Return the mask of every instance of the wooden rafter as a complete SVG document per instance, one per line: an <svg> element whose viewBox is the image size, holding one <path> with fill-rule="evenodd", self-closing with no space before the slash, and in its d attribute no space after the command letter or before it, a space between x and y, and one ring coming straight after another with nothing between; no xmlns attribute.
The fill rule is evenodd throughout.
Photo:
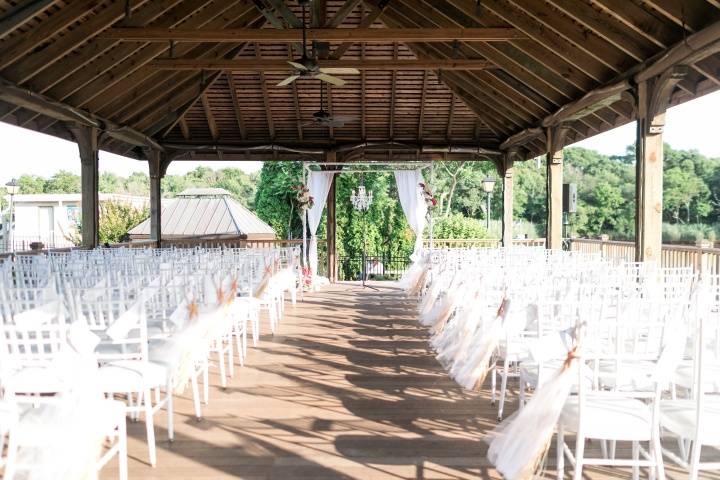
<svg viewBox="0 0 720 480"><path fill-rule="evenodd" d="M368 28L381 16L383 9L376 7L372 8L370 12L364 16L357 28ZM350 42L345 42L337 46L329 58L335 59L339 59L353 46L354 42L348 41Z"/></svg>
<svg viewBox="0 0 720 480"><path fill-rule="evenodd" d="M397 72L393 70L391 76L391 94L390 107L389 130L389 138L394 140L395 120L396 98L396 94ZM396 41L393 46L393 60L397 60L398 56L398 44Z"/></svg>
<svg viewBox="0 0 720 480"><path fill-rule="evenodd" d="M49 17L47 21L41 23L38 27L34 29L32 35L17 35L4 42L0 55L0 70L3 70L39 45L74 23L85 15L94 7L95 0L78 0L70 3L67 7L56 14Z"/></svg>
<svg viewBox="0 0 720 480"><path fill-rule="evenodd" d="M22 26L34 17L49 7L59 2L59 0L30 0L32 1L20 2L15 6L4 12L0 18L0 40Z"/></svg>
<svg viewBox="0 0 720 480"><path fill-rule="evenodd" d="M215 141L217 141L219 137L218 129L207 94L203 94L201 97L201 101L203 109L211 135L212 139Z"/></svg>
<svg viewBox="0 0 720 480"><path fill-rule="evenodd" d="M340 8L333 17L325 22L325 27L331 28L335 28L341 25L348 15L352 13L362 2L362 0L345 0L344 4Z"/></svg>
<svg viewBox="0 0 720 480"><path fill-rule="evenodd" d="M179 122L180 129L182 135L185 140L189 140L190 136L190 132L187 123L184 118L181 118Z"/></svg>
<svg viewBox="0 0 720 480"><path fill-rule="evenodd" d="M124 3L116 3L111 5L106 9L82 23L64 36L62 42L55 42L44 48L40 52L26 56L22 60L17 62L12 74L5 76L11 81L22 83L46 69L63 58L70 52L93 36L97 31L105 29L125 16L126 12ZM136 0L132 4L132 10L139 11L149 0Z"/></svg>
<svg viewBox="0 0 720 480"><path fill-rule="evenodd" d="M421 143L423 138L424 122L424 115L426 99L427 88L428 78L428 71L425 71L423 77L419 109L418 129L417 136L418 139Z"/></svg>
<svg viewBox="0 0 720 480"><path fill-rule="evenodd" d="M265 110L266 117L267 121L268 130L270 135L270 139L274 141L275 135L275 130L271 107L269 99L268 91L267 86L267 81L264 73L262 71L258 73L261 87L263 103ZM254 47L256 58L260 57L260 52L259 45L256 43Z"/></svg>
<svg viewBox="0 0 720 480"><path fill-rule="evenodd" d="M361 139L363 140L367 139L366 130L366 73L364 70L360 73L361 77L361 93L360 97L361 105ZM365 61L365 44L361 44L361 61Z"/></svg>
<svg viewBox="0 0 720 480"><path fill-rule="evenodd" d="M448 112L448 119L445 136L448 143L452 137L452 129L455 110L455 95L451 93L451 97L450 104Z"/></svg>
<svg viewBox="0 0 720 480"><path fill-rule="evenodd" d="M409 60L325 60L319 59L317 63L320 67L339 68L355 68L359 70L433 70L437 69L448 70L485 70L494 66L484 59L431 59ZM262 58L252 59L159 59L148 64L153 69L174 71L181 70L214 70L219 69L237 71L292 71L293 67L283 60Z"/></svg>
<svg viewBox="0 0 720 480"><path fill-rule="evenodd" d="M363 42L387 43L388 41L409 42L423 41L428 42L471 41L492 42L525 39L525 34L513 28L402 28L398 29L388 28L381 29L373 28L309 28L306 32L308 41ZM127 28L115 28L107 31L101 37L129 41L158 42L165 43L169 41L197 43L204 42L225 42L234 43L248 41L266 43L274 43L297 42L302 40L302 30L297 28L285 29L232 29L220 30L198 29Z"/></svg>
<svg viewBox="0 0 720 480"><path fill-rule="evenodd" d="M238 127L242 141L247 138L247 131L244 119L238 98L237 93L237 88L236 88L232 72L226 72L226 76L231 97L233 105L233 108L238 126Z"/></svg>

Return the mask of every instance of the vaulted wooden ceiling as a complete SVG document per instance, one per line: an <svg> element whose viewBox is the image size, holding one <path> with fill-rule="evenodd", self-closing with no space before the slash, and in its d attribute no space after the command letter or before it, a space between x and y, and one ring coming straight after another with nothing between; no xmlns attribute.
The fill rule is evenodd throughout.
<svg viewBox="0 0 720 480"><path fill-rule="evenodd" d="M626 80L631 87L633 75L697 32L717 26L720 19L720 0L314 0L309 10L312 28L359 29L363 42L341 35L314 43L320 58L363 66L360 75L341 76L348 84L328 89L326 108L334 115L354 117L341 128L329 128L310 123L320 104L320 81L305 78L286 88L275 85L292 72L281 63L300 56L296 41L272 40L277 32L252 40L247 29L298 29L302 16L297 1L265 0L0 0L0 120L69 139L67 123L89 118L105 131L100 148L140 158L144 144L200 155L227 158L249 158L312 155L327 148L394 150L408 154L448 150L480 153L496 151L508 138L543 124L543 120L599 88ZM633 96L617 92L592 108L582 109L567 122L571 143L633 120ZM720 88L720 49L713 47L703 58L692 58L690 69L676 85L670 104L679 103ZM526 157L544 152L544 139L530 136L521 144ZM409 35L433 28L441 40ZM367 29L386 29L388 39ZM229 29L240 35L235 41Z"/></svg>

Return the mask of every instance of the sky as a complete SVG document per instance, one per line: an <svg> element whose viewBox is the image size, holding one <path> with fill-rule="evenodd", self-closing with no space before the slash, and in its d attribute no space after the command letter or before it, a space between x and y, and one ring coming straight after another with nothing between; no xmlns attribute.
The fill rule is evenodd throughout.
<svg viewBox="0 0 720 480"><path fill-rule="evenodd" d="M60 169L80 174L80 164L77 148L74 143L0 122L0 186L23 174L33 174L48 178ZM699 98L667 110L664 141L676 149L695 149L706 156L720 158L720 130L715 116L720 109L720 91ZM596 150L605 155L619 155L624 153L626 146L634 142L635 126L634 122L572 145ZM127 176L135 171L148 173L146 163L101 151L100 156L100 170L112 172L122 176ZM177 161L170 164L167 174L183 174L203 164L212 168L237 167L249 173L261 169L262 162L194 161Z"/></svg>

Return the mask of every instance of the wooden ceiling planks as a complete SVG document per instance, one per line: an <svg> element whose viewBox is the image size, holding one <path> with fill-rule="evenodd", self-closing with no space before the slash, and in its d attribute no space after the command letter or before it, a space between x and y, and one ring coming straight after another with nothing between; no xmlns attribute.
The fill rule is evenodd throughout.
<svg viewBox="0 0 720 480"><path fill-rule="evenodd" d="M252 42L151 42L111 38L115 27L214 31L225 29L298 28L302 10L293 0L142 0L131 2L132 16L126 18L124 1L34 1L37 10L18 13L15 2L0 1L0 79L157 139L191 145L226 145L281 143L285 145L326 145L327 146L384 141L497 147L515 133L537 125L566 105L616 78L623 78L646 61L720 20L720 3L717 0L317 0L309 13L314 28L373 29L362 43L340 32L314 44L320 57L351 62L367 61L369 68L359 75L341 75L348 83L326 92L325 110L350 119L343 126L329 128L311 122L321 105L318 80L300 80L290 87L276 86L290 72L224 70L232 66L218 61L255 61L259 58L282 64L300 50L289 48L298 42L264 40L257 50ZM630 121L633 116L633 106L626 97L590 110L570 123L572 142ZM499 29L509 38L444 42L380 40L373 30L406 29L407 39L412 38L410 29ZM692 70L678 85L670 101L675 104L720 88L720 55L715 54L692 63ZM44 113L0 101L0 119L48 133L68 138L64 124ZM165 71L149 67L172 56L173 62L197 62L191 71ZM377 62L421 61L428 69L377 69ZM450 70L448 62L489 62L490 68L482 71ZM139 154L133 146L107 139L103 146L120 153ZM537 142L527 145L527 152L538 152L544 147ZM403 30L388 30L398 40ZM286 32L270 31L269 36L285 35ZM482 30L466 30L478 36ZM236 156L253 154L232 152Z"/></svg>

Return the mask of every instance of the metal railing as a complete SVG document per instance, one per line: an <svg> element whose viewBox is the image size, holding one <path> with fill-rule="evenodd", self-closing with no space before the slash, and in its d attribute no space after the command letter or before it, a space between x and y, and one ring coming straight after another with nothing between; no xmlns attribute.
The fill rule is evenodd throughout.
<svg viewBox="0 0 720 480"><path fill-rule="evenodd" d="M411 262L408 256L394 255L369 255L365 257L366 261L366 275L368 280L396 280L400 278L408 268ZM338 270L338 279L342 281L362 281L363 261L362 253L357 255L347 255L339 257Z"/></svg>
<svg viewBox="0 0 720 480"><path fill-rule="evenodd" d="M499 248L502 244L502 239L433 239L433 247L437 249L448 249L477 248ZM545 238L539 238L537 239L513 239L513 245L518 246L532 246L545 247ZM424 240L424 248L429 248L429 240Z"/></svg>
<svg viewBox="0 0 720 480"><path fill-rule="evenodd" d="M662 245L661 260L662 267L671 268L691 267L701 274L705 273L715 275L720 273L720 248L712 248L710 242L701 241L694 245L682 245L666 244ZM635 261L635 242L615 241L599 239L569 239L568 248L573 251L593 253L599 252L606 258L615 259L619 261Z"/></svg>

